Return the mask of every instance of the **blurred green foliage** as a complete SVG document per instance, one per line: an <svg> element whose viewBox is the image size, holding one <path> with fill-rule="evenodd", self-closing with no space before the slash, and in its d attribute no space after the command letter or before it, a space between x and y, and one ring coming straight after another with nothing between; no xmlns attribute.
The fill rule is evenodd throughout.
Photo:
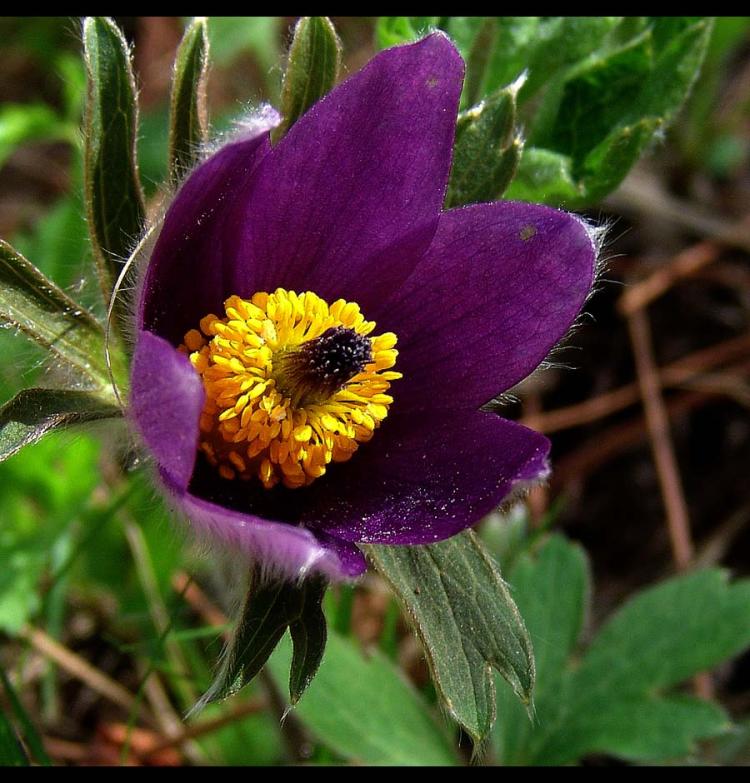
<svg viewBox="0 0 750 783"><path fill-rule="evenodd" d="M453 38L468 65L461 106L468 109L525 74L525 80L517 96L519 116L526 142L514 181L492 195L574 209L586 207L600 200L619 184L657 134L667 127L686 99L701 67L712 33L712 21L704 17L381 17L376 31L380 47L413 39L433 26L444 30Z"/></svg>

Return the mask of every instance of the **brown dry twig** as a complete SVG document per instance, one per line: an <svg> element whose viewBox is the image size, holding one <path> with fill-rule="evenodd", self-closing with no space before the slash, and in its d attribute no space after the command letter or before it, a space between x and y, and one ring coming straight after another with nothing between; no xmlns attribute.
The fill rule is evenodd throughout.
<svg viewBox="0 0 750 783"><path fill-rule="evenodd" d="M688 512L670 433L668 416L658 381L658 371L654 360L648 318L643 310L635 310L627 318L638 380L646 418L646 423L665 506L669 536L676 567L680 570L689 569L693 554Z"/></svg>
<svg viewBox="0 0 750 783"><path fill-rule="evenodd" d="M54 662L73 677L83 682L91 689L124 709L137 715L152 728L158 728L158 722L132 693L81 657L48 635L42 630L27 624L19 634L37 651Z"/></svg>
<svg viewBox="0 0 750 783"><path fill-rule="evenodd" d="M550 411L524 415L521 421L527 426L547 434L594 422L638 402L640 398L640 392L637 381L579 403ZM750 356L750 335L742 335L692 353L661 368L657 377L661 387L688 386L703 373L716 367L731 362L737 358ZM734 371L735 367L727 365L726 370ZM738 369L744 368L745 364L741 363Z"/></svg>
<svg viewBox="0 0 750 783"><path fill-rule="evenodd" d="M651 302L664 294L678 281L695 274L709 264L718 259L722 250L721 246L714 242L704 241L690 247L673 257L670 263L662 265L654 272L645 279L634 284L625 290L618 303L618 310L624 315L629 315L644 308Z"/></svg>

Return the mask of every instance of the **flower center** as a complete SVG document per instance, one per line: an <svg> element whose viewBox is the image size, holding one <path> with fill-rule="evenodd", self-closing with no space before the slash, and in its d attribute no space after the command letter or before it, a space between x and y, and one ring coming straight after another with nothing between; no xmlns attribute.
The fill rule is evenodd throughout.
<svg viewBox="0 0 750 783"><path fill-rule="evenodd" d="M278 353L274 361L274 375L279 392L288 396L295 407L327 399L363 370L372 360L371 339L343 325L329 328L319 336L299 346Z"/></svg>
<svg viewBox="0 0 750 783"><path fill-rule="evenodd" d="M394 398L387 394L391 382L402 375L391 370L397 358L396 337L392 332L370 337L376 323L366 321L357 304L340 299L330 305L312 292L297 293L280 288L272 293L258 292L248 300L232 295L225 303L225 318L211 314L200 320L200 329L189 330L179 350L187 355L204 382L206 401L201 415L199 447L224 479L260 479L268 490L281 481L290 489L305 486L324 474L329 463L349 460L361 443L367 442L385 417Z"/></svg>

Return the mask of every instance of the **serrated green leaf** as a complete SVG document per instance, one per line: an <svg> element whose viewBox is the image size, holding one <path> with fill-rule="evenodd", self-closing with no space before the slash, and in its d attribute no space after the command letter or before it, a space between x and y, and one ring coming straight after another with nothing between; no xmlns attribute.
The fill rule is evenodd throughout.
<svg viewBox="0 0 750 783"><path fill-rule="evenodd" d="M729 584L725 574L717 570L698 572L669 580L634 596L603 626L579 664L577 648L589 591L588 567L582 550L560 536L551 536L534 555L522 554L510 575L520 611L526 620L537 655L536 721L531 725L522 723L523 714L504 683L498 685L498 723L493 734L496 757L503 764L563 764L575 762L591 753L604 753L636 761L655 761L681 757L692 751L695 741L715 736L728 728L727 716L720 706L674 692L674 688L699 671L709 669L750 645L750 580Z"/></svg>
<svg viewBox="0 0 750 783"><path fill-rule="evenodd" d="M569 207L582 207L587 204L600 200L618 186L626 174L638 160L643 151L663 124L661 119L647 117L624 127L619 127L589 152L583 162L580 186L585 195L582 199L566 202Z"/></svg>
<svg viewBox="0 0 750 783"><path fill-rule="evenodd" d="M497 92L474 108L460 115L457 123L453 162L446 200L446 206L451 207L465 204L499 199L512 179L521 155L523 144L521 138L515 135L516 107L516 96L523 80L519 81Z"/></svg>
<svg viewBox="0 0 750 783"><path fill-rule="evenodd" d="M49 431L108 418L120 417L122 413L120 408L113 403L104 401L90 392L67 389L32 388L21 391L15 397L0 408L0 462L17 453L21 448L37 441Z"/></svg>
<svg viewBox="0 0 750 783"><path fill-rule="evenodd" d="M145 211L136 157L137 117L136 88L131 65L128 45L120 30L112 20L102 17L90 17L85 20L83 29L84 53L87 71L87 93L84 136L84 175L88 224L102 291L107 302L121 269L142 231Z"/></svg>
<svg viewBox="0 0 750 783"><path fill-rule="evenodd" d="M676 35L671 35L663 42L663 46L658 46L659 26L655 27L654 37L657 42L658 52L653 68L639 96L639 103L634 109L631 116L635 119L645 116L660 117L666 122L670 121L685 102L698 75L710 40L713 22L710 18L699 18Z"/></svg>
<svg viewBox="0 0 750 783"><path fill-rule="evenodd" d="M327 637L327 623L321 605L327 586L325 580L318 578L309 578L300 587L297 593L300 604L298 611L298 618L292 621L289 626L294 651L290 669L289 690L292 705L296 704L312 681L318 670L324 653Z"/></svg>
<svg viewBox="0 0 750 783"><path fill-rule="evenodd" d="M424 700L402 676L395 666L379 652L365 656L348 640L331 631L324 658L317 676L295 709L295 713L321 742L352 763L387 765L450 765L458 763L451 744L442 727L436 722ZM283 683L286 679L291 657L290 645L285 637L268 663L276 682Z"/></svg>
<svg viewBox="0 0 750 783"><path fill-rule="evenodd" d="M526 71L529 76L518 99L523 103L570 67L601 47L621 22L621 17L443 17L440 22L441 27L452 37L467 62L467 81L462 101L472 103L515 80Z"/></svg>
<svg viewBox="0 0 750 783"><path fill-rule="evenodd" d="M561 702L563 673L580 637L589 600L590 580L587 558L583 550L559 535L552 535L535 555L524 553L517 560L509 576L518 606L534 645L536 668L535 708L539 717L536 723L529 722L510 688L498 682L498 720L493 731L493 739L498 757L504 764L522 763L524 750L531 736L541 725L553 719Z"/></svg>
<svg viewBox="0 0 750 783"><path fill-rule="evenodd" d="M26 335L52 352L76 372L82 384L94 387L107 388L108 377L104 356L104 334L101 326L92 315L75 302L7 243L0 239L0 322L16 326Z"/></svg>
<svg viewBox="0 0 750 783"><path fill-rule="evenodd" d="M205 143L207 131L206 120L205 82L208 64L208 38L205 18L195 18L186 29L176 55L172 83L170 110L169 143L169 172L173 184L177 184L185 173L192 169L197 162L201 145Z"/></svg>
<svg viewBox="0 0 750 783"><path fill-rule="evenodd" d="M652 20L631 39L621 45L604 46L554 79L546 90L530 130L528 147L517 176L507 192L509 197L578 209L599 200L619 184L658 131L665 128L683 104L699 72L711 31L711 19L673 18L664 23ZM558 155L566 170L555 174L540 155Z"/></svg>
<svg viewBox="0 0 750 783"><path fill-rule="evenodd" d="M283 119L281 124L272 136L276 140L280 139L305 112L332 89L336 82L341 64L341 44L333 25L327 17L302 17L296 24L283 81L280 108Z"/></svg>
<svg viewBox="0 0 750 783"><path fill-rule="evenodd" d="M645 762L684 757L693 751L696 740L714 737L730 728L730 723L724 710L716 704L685 696L676 696L668 698L638 698L628 701L616 697L601 711L583 713L575 716L574 730L557 733L544 746L534 762L549 765L565 764L591 753L603 753L634 761Z"/></svg>
<svg viewBox="0 0 750 783"><path fill-rule="evenodd" d="M541 17L533 41L533 50L526 54L529 76L519 98L526 101L552 80L606 45L608 37L622 21L622 17L590 17ZM502 50L499 46L497 52L499 57L503 56ZM493 71L494 78L498 78L499 74Z"/></svg>
<svg viewBox="0 0 750 783"><path fill-rule="evenodd" d="M413 624L422 642L435 684L446 710L479 742L488 735L495 718L495 691L492 667L502 675L525 704L530 704L534 678L534 663L530 640L522 619L496 565L475 535L469 530L444 542L423 546L399 547L370 545L365 549L378 570L389 583Z"/></svg>
<svg viewBox="0 0 750 783"><path fill-rule="evenodd" d="M665 688L683 681L697 672L710 668L745 649L750 643L750 579L729 584L727 572L715 569L696 572L672 579L639 594L624 605L601 630L592 644L577 674L579 682L606 680L609 686L621 693L638 693Z"/></svg>
<svg viewBox="0 0 750 783"><path fill-rule="evenodd" d="M697 739L714 736L728 727L728 720L720 706L671 696L668 691L695 674L713 667L750 646L750 580L743 580L730 585L725 572L713 569L676 577L634 596L602 627L577 670L568 673L563 687L564 703L532 742L531 761L558 764L572 761L587 753L602 752L648 760L687 754Z"/></svg>

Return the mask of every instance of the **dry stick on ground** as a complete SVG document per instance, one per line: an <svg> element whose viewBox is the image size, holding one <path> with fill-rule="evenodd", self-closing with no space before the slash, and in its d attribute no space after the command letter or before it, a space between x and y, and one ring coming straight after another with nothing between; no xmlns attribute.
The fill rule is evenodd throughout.
<svg viewBox="0 0 750 783"><path fill-rule="evenodd" d="M551 487L554 492L559 491L572 482L583 479L602 465L605 461L613 458L625 450L638 445L647 437L645 417L640 414L623 423L609 427L605 432L596 434L570 454L557 461L551 479ZM716 399L716 395L699 392L688 392L672 398L666 405L670 420L674 420Z"/></svg>
<svg viewBox="0 0 750 783"><path fill-rule="evenodd" d="M627 319L648 430L667 517L667 525L675 564L679 571L691 568L694 553L687 506L670 433L668 416L658 381L658 372L654 358L649 322L645 310L637 309L628 314ZM697 674L693 679L696 694L706 699L713 699L714 691L710 672Z"/></svg>
<svg viewBox="0 0 750 783"><path fill-rule="evenodd" d="M703 241L689 247L672 258L670 262L661 266L645 279L634 284L625 290L618 303L618 308L621 313L628 315L644 308L652 301L661 296L680 280L693 275L707 265L715 261L721 253L721 247L716 243L709 241Z"/></svg>
<svg viewBox="0 0 750 783"><path fill-rule="evenodd" d="M194 723L184 729L179 735L163 739L139 754L144 759L170 748L215 732L231 724L248 716L263 711L267 706L267 702L262 699L252 699L241 703L222 715L212 719Z"/></svg>
<svg viewBox="0 0 750 783"><path fill-rule="evenodd" d="M605 205L619 212L635 212L658 217L727 246L735 247L750 252L750 232L748 232L747 219L733 222L718 218L690 202L680 200L667 193L655 176L650 175L636 168L611 196L604 200Z"/></svg>
<svg viewBox="0 0 750 783"><path fill-rule="evenodd" d="M158 722L143 705L139 704L135 695L78 655L39 629L27 624L20 634L38 652L52 660L73 677L82 681L93 690L129 712L133 711L150 727L159 730Z"/></svg>
<svg viewBox="0 0 750 783"><path fill-rule="evenodd" d="M527 426L547 434L593 422L612 414L638 402L640 398L640 392L637 381L579 403L545 412L524 416L521 421ZM750 356L750 335L742 335L690 354L661 368L658 379L661 387L688 385L702 373L738 358ZM726 370L734 370L732 366Z"/></svg>
<svg viewBox="0 0 750 783"><path fill-rule="evenodd" d="M44 747L48 754L53 760L57 761L61 759L74 762L82 762L90 759L90 750L87 744L83 743L73 742L50 736L43 736L42 739Z"/></svg>
<svg viewBox="0 0 750 783"><path fill-rule="evenodd" d="M658 373L653 355L649 323L645 311L637 310L628 315L628 325L650 440L666 510L668 529L674 560L679 571L690 568L693 552L687 507L669 430L669 421L658 381Z"/></svg>
<svg viewBox="0 0 750 783"><path fill-rule="evenodd" d="M696 554L694 561L694 568L707 568L720 562L728 551L733 541L746 527L750 520L750 502L732 513L727 519L722 522L711 536L703 544Z"/></svg>
<svg viewBox="0 0 750 783"><path fill-rule="evenodd" d="M690 388L700 391L712 392L731 399L743 406L750 407L750 386L742 376L750 367L750 359L738 368L739 372L735 373L728 371L715 373L698 378L683 384L686 388Z"/></svg>

